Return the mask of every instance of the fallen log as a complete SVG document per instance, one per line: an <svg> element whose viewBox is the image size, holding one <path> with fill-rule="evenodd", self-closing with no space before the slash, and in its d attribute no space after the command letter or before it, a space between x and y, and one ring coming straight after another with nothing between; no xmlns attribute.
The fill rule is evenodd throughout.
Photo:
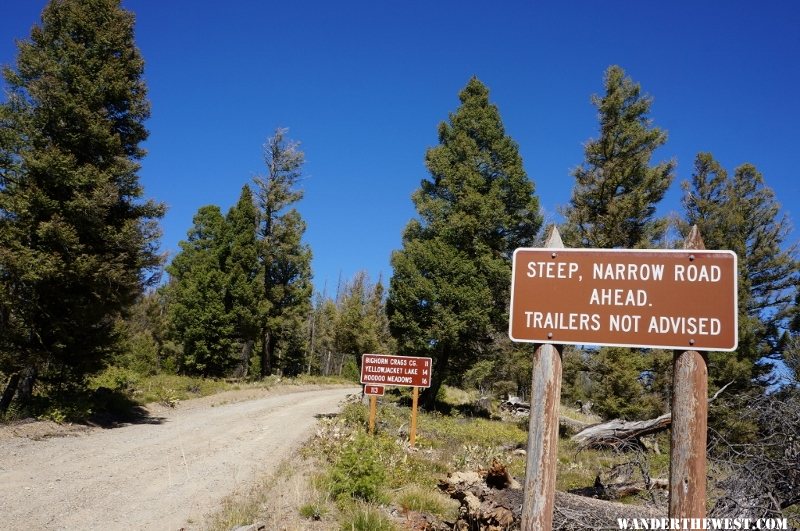
<svg viewBox="0 0 800 531"><path fill-rule="evenodd" d="M573 435L571 439L578 444L580 448L619 448L631 445L633 440L637 440L641 437L663 431L670 427L672 419L670 412L653 419L642 421L627 421L616 419L603 423L590 426Z"/></svg>
<svg viewBox="0 0 800 531"><path fill-rule="evenodd" d="M512 396L505 401L500 403L500 410L516 417L525 417L529 415L530 408L530 404L522 401L517 397ZM563 415L559 415L559 426L561 435L572 435L577 433L591 425L591 423L571 418Z"/></svg>
<svg viewBox="0 0 800 531"><path fill-rule="evenodd" d="M655 489L662 490L667 490L669 486L669 481L665 478L656 478L650 480L649 486L643 481L634 481L619 483L612 483L605 485L606 491L611 499L618 499L650 491Z"/></svg>
<svg viewBox="0 0 800 531"><path fill-rule="evenodd" d="M564 435L571 435L576 434L587 428L590 424L585 422L574 419L561 415L559 417L559 424L560 432Z"/></svg>
<svg viewBox="0 0 800 531"><path fill-rule="evenodd" d="M653 419L638 421L626 421L619 419L615 419L602 423L589 426L572 436L571 439L578 444L580 448L612 448L619 449L628 446L643 446L639 440L643 436L655 434L670 428L672 420L671 411ZM710 405L732 382L729 382L707 400Z"/></svg>
<svg viewBox="0 0 800 531"><path fill-rule="evenodd" d="M496 461L488 471L453 473L439 483L439 488L461 503L459 518L454 522L447 522L451 529L464 530L478 529L492 531L519 528L524 493L518 482L510 476L503 465ZM665 510L643 505L628 505L561 492L557 492L555 498L554 521L553 529L565 531L580 530L595 530L617 528L617 518L660 518L667 515Z"/></svg>

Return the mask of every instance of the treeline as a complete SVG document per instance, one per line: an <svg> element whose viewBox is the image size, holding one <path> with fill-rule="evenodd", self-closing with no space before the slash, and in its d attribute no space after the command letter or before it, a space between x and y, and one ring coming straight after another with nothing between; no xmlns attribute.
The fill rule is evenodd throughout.
<svg viewBox="0 0 800 531"><path fill-rule="evenodd" d="M237 333L237 324L244 309L225 304L226 294L234 284L221 284L201 281L192 283L192 292L189 297L176 288L177 280L143 296L133 307L130 315L118 324L122 339L119 350L113 359L114 365L142 374L179 373L212 377L260 378L262 374L261 353L261 338L249 339ZM394 353L395 349L385 312L385 289L381 281L372 282L363 270L349 280L341 282L333 297L318 292L310 301L303 319L284 321L285 326L279 329L269 373L293 376L301 373L329 376L333 375L356 379L361 352ZM207 262L197 262L197 277L225 277L225 271ZM190 319L175 316L186 311L205 313ZM204 207L199 211L212 210L217 207ZM200 303L188 309L195 301Z"/></svg>
<svg viewBox="0 0 800 531"><path fill-rule="evenodd" d="M129 350L115 363L141 372L161 370L208 377L265 377L272 374L295 375L302 373L354 376L361 352L389 353L394 351L385 311L385 291L380 278L374 285L364 271L338 286L334 298L318 292L312 301L311 249L301 241L306 225L293 205L303 197L298 185L305 156L297 143L286 138L286 129L278 129L263 147L267 173L253 179L254 189L244 184L238 202L224 215L216 204L199 208L185 240L180 242L181 250L166 269L170 281L144 297L134 309L138 318L121 323L129 338L128 345L137 345L136 351Z"/></svg>
<svg viewBox="0 0 800 531"><path fill-rule="evenodd" d="M533 182L525 172L518 145L508 134L485 85L473 77L459 95L460 104L438 128L438 144L425 152L426 176L412 197L417 213L403 230L402 248L393 253L388 289L362 272L336 288L334 296L312 292L311 249L303 240L305 223L297 210L304 154L281 128L265 143L265 173L243 187L238 202L225 213L216 205L202 206L162 281L163 258L157 251L162 204L144 199L137 175L149 112L141 58L133 40L133 17L114 0L65 0L49 3L29 40L20 43L16 67L3 70L10 96L0 107L0 373L6 384L0 407L4 411L15 397L23 404L31 399L35 387L54 396L84 387L87 377L112 364L145 373L163 371L218 377L258 377L306 372L355 376L361 353L380 352L433 357L433 386L422 395L423 404L432 408L443 383L472 386L499 394L524 394L529 383L532 347L511 343L507 336L511 259L514 248L540 244L545 224ZM656 210L675 178L675 161L652 162L655 150L666 146L667 134L650 118L652 100L619 66L606 70L602 94L591 97L599 118L599 134L585 144L585 157L571 174L576 182L559 228L568 247L659 248L679 246L691 225L698 226L708 249L732 249L739 254L740 348L734 353L710 354L711 391L731 382L729 394L760 394L780 377L796 386L799 366L798 264L789 223L757 167L746 163L727 171L707 152L698 152L691 179L683 184L682 212L659 217ZM564 400L590 402L605 417L646 418L669 408L672 353L648 350L568 348L564 353Z"/></svg>
<svg viewBox="0 0 800 531"><path fill-rule="evenodd" d="M181 250L167 268L171 280L163 290L169 335L179 348L175 361L177 371L206 376L223 376L231 374L246 375L255 345L259 347L259 372L262 377L272 373L277 355L291 373L300 369L287 360L302 360L305 349L302 326L309 314L312 290L311 277L311 249L301 241L306 225L293 205L303 197L295 185L301 174L304 157L297 144L286 139L284 130L278 130L265 146L266 175L255 179L255 193L245 184L237 203L223 216L218 206L210 205L200 208L195 216L187 240L180 242Z"/></svg>

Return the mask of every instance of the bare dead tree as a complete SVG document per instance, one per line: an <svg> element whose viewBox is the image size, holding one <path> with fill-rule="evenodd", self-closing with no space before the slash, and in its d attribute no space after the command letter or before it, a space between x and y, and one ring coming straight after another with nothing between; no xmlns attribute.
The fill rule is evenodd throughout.
<svg viewBox="0 0 800 531"><path fill-rule="evenodd" d="M733 397L727 400L729 406L735 407L741 420L755 427L754 436L747 442L731 443L720 433L713 431L709 432L709 447L710 461L721 474L720 478L713 483L718 498L709 515L716 517L738 517L761 518L786 516L785 510L800 503L800 388L787 388L775 393L754 398Z"/></svg>

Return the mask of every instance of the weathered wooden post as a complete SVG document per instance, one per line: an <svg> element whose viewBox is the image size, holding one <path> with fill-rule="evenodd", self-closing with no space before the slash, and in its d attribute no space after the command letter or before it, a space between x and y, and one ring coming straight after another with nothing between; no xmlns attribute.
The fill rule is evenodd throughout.
<svg viewBox="0 0 800 531"><path fill-rule="evenodd" d="M669 494L669 518L704 519L706 514L706 469L708 372L706 354L693 350L681 351L675 350L674 355L670 471ZM704 250L705 246L697 226L694 226L684 244L684 250Z"/></svg>
<svg viewBox="0 0 800 531"><path fill-rule="evenodd" d="M370 395L369 425L369 433L370 435L374 434L375 425L377 408L377 396L373 395Z"/></svg>
<svg viewBox="0 0 800 531"><path fill-rule="evenodd" d="M558 434L559 426L558 420L561 390L562 362L560 349L551 344L542 344L537 347L534 353L530 402L529 430L523 504L521 519L521 527L523 531L552 530L552 525L555 494ZM547 239L544 247L556 249L564 247L560 234L554 225Z"/></svg>
<svg viewBox="0 0 800 531"><path fill-rule="evenodd" d="M410 426L409 443L411 448L415 447L416 433L417 419L417 415L419 392L419 387L415 386L414 385L412 393L412 406Z"/></svg>

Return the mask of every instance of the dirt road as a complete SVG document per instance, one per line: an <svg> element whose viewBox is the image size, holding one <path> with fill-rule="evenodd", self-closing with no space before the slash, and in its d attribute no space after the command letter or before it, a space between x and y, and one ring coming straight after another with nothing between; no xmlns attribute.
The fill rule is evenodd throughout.
<svg viewBox="0 0 800 531"><path fill-rule="evenodd" d="M150 422L109 429L80 429L65 437L28 438L12 427L0 427L0 521L0 529L130 529L177 530L183 527L196 528L204 515L214 510L224 496L270 472L312 433L316 415L337 412L340 401L358 389L337 388L273 393L260 398L226 404L224 395L217 395L217 406L213 399L205 399L154 412Z"/></svg>

